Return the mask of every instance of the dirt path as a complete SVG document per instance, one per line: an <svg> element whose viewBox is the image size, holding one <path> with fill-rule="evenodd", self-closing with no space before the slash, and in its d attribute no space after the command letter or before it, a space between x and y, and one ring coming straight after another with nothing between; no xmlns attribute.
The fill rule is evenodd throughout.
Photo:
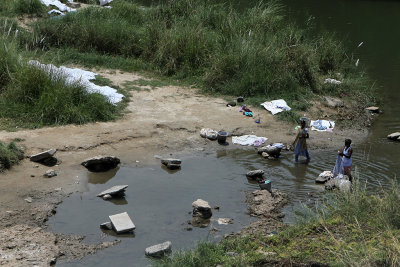
<svg viewBox="0 0 400 267"><path fill-rule="evenodd" d="M72 252L60 252L59 248L51 248L43 254L46 258L40 265L47 265L61 256L81 257L100 247L106 247L110 244L101 244L94 248L92 247L79 246L81 239L73 237L58 238L45 231L47 218L53 214L56 206L66 194L77 191L84 191L88 176L87 171L79 164L86 158L101 154L107 154L119 157L123 165L136 165L159 164L154 155L167 155L217 147L217 143L203 139L198 135L201 128L223 129L234 135L251 134L268 137L268 143L275 142L291 143L294 139L295 133L293 125L277 121L266 110L253 109L255 114L259 114L262 123L256 124L253 118L248 118L239 113L237 107L226 107L226 103L223 99L207 97L197 93L195 89L168 86L149 90L131 91L131 100L127 108L128 113L120 120L113 122L88 124L81 126L72 125L31 130L22 130L15 132L0 132L0 141L10 141L16 138L24 139L21 143L26 147L26 156L52 148L58 149L56 156L60 163L52 168L58 172L58 176L51 178L43 178L44 172L51 168L25 160L10 170L0 175L0 241L12 239L14 243L4 242L0 245L0 265L38 265L38 261L29 261L29 252L23 258L15 251L20 251L18 237L25 238L18 231L28 231L38 248L50 241L60 248L69 242L76 244L69 247ZM360 141L368 132L351 130L345 131L336 129L331 133L312 133L309 142L310 149L333 147L341 147L345 137ZM103 70L98 73L111 80L117 85L123 87L124 82L145 79L135 74ZM31 204L23 199L32 198ZM83 253L73 253L79 249Z"/></svg>

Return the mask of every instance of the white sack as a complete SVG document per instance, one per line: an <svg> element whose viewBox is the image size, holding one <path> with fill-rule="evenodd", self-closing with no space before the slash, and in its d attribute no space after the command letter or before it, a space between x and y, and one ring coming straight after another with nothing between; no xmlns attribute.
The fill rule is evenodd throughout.
<svg viewBox="0 0 400 267"><path fill-rule="evenodd" d="M261 104L263 107L269 111L274 115L283 111L287 111L291 110L291 109L283 99L278 99L280 100L275 100L268 102L268 101Z"/></svg>

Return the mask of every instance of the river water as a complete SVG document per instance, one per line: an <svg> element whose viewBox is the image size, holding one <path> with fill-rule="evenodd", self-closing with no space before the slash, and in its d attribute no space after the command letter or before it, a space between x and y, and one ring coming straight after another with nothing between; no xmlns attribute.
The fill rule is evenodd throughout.
<svg viewBox="0 0 400 267"><path fill-rule="evenodd" d="M214 142L211 149L191 155L183 155L183 169L173 174L161 168L159 164L149 167L122 166L118 171L109 172L100 176L82 172L82 193L72 194L57 209L57 214L49 220L50 229L56 232L87 235L86 242L108 241L117 238L99 229L99 224L108 220L108 215L127 211L136 225L135 235L117 236L123 241L114 247L100 251L95 255L71 262L60 261L57 266L109 266L115 263L131 266L145 266L152 262L144 256L144 249L148 246L168 240L172 241L174 251L194 247L197 241L218 240L225 234L234 232L254 220L247 215L244 201L245 191L257 189L257 185L251 183L244 177L247 171L253 169L265 169L267 177L271 178L274 187L289 194L291 202L284 210L286 223L294 222L293 211L303 203L314 203L323 191L323 187L314 184L315 178L321 171L333 168L336 149L313 151L311 164L294 164L293 155L288 152L278 161L266 161L257 155L254 150L235 146L223 147ZM376 83L384 103L381 107L383 111L372 125L368 138L364 144L354 144L354 166L361 179L369 183L371 190L377 190L382 186L388 186L392 179L399 179L400 143L389 142L385 137L390 133L400 130L400 33L400 1L348 0L284 0L286 18L304 24L311 16L317 31L326 30L336 32L361 65L365 66L369 75ZM234 223L226 226L218 225L214 220L210 223L219 230L213 234L209 228L194 228L186 222L191 219L191 203L198 198L202 198L210 202L211 206L219 205L220 211L214 210L213 218L229 217L234 219ZM127 194L124 200L116 202L104 201L95 195L101 191L116 184L128 184ZM248 1L237 1L238 5L244 7L254 4ZM192 227L192 231L187 231L187 227ZM356 47L362 42L362 47Z"/></svg>

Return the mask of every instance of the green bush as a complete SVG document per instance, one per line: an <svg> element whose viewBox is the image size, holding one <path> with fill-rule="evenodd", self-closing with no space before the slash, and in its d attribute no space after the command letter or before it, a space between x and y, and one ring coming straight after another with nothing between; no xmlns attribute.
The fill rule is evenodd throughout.
<svg viewBox="0 0 400 267"><path fill-rule="evenodd" d="M24 153L22 149L18 147L12 142L7 145L3 144L5 143L0 142L0 171L5 170L3 169L8 169L13 165L17 163L21 160L23 159Z"/></svg>

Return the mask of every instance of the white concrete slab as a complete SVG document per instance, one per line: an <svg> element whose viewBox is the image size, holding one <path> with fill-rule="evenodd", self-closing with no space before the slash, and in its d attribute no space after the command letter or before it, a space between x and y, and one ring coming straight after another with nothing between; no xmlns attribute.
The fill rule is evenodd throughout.
<svg viewBox="0 0 400 267"><path fill-rule="evenodd" d="M134 224L127 213L128 212L112 215L109 216L114 229L117 233L122 233L131 231L135 229L135 225Z"/></svg>

